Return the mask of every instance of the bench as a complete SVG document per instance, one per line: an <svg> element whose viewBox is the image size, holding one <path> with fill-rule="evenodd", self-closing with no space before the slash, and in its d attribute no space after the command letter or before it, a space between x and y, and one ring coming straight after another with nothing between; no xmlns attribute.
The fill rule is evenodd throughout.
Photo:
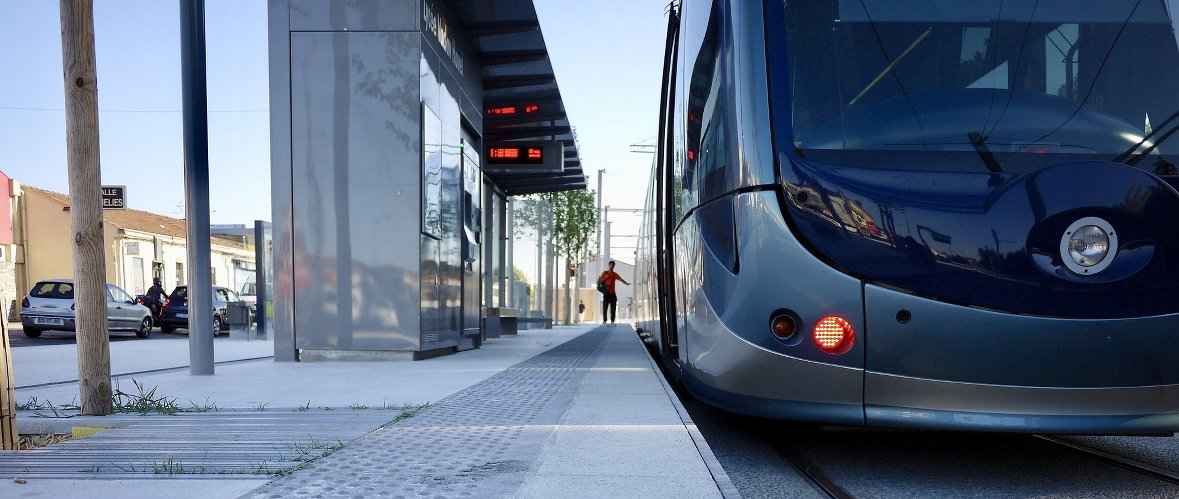
<svg viewBox="0 0 1179 499"><path fill-rule="evenodd" d="M522 329L531 329L535 328L546 329L552 329L553 323L552 319L547 317L521 317L516 320Z"/></svg>
<svg viewBox="0 0 1179 499"><path fill-rule="evenodd" d="M485 309L484 327L486 338L495 338L501 335L514 335L518 334L518 324L519 314L516 309L504 307L489 307Z"/></svg>

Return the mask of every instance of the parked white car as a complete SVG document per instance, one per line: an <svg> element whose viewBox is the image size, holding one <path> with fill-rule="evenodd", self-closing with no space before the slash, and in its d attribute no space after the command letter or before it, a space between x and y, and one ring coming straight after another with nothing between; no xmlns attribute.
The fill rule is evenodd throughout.
<svg viewBox="0 0 1179 499"><path fill-rule="evenodd" d="M70 279L54 279L38 282L22 301L21 318L24 334L30 338L38 338L45 330L75 331L74 283ZM126 331L133 332L142 339L150 336L153 326L150 310L146 307L137 303L135 299L119 287L111 284L106 284L106 291L108 328L112 331Z"/></svg>

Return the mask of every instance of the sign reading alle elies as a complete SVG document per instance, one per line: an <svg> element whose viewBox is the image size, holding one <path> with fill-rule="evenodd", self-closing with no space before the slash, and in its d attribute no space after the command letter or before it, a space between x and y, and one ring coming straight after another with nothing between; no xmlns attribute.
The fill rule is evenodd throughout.
<svg viewBox="0 0 1179 499"><path fill-rule="evenodd" d="M126 208L126 186L102 186L102 203L103 209L122 209Z"/></svg>
<svg viewBox="0 0 1179 499"><path fill-rule="evenodd" d="M464 74L463 53L458 47L448 21L438 9L433 0L422 1L423 23L423 28L431 33L448 56L460 75Z"/></svg>

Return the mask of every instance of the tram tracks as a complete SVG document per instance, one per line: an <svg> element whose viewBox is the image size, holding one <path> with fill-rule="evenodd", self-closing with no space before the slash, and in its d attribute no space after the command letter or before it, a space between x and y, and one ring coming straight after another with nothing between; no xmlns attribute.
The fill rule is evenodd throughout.
<svg viewBox="0 0 1179 499"><path fill-rule="evenodd" d="M773 444L775 450L782 458L788 464L810 485L821 495L830 499L855 499L853 495L837 484L811 460L805 456L797 446L778 441Z"/></svg>
<svg viewBox="0 0 1179 499"><path fill-rule="evenodd" d="M1031 438L1067 452L1104 463L1109 466L1131 472L1148 479L1160 481L1175 486L1179 486L1179 471L1164 468L1119 454L1092 447L1063 438L1049 435L1030 435ZM785 437L780 436L772 441L771 446L776 454L821 497L836 499L855 499L855 495L834 480L823 468L807 455L802 446L785 441Z"/></svg>
<svg viewBox="0 0 1179 499"><path fill-rule="evenodd" d="M1062 438L1048 435L1033 435L1039 439L1070 450L1133 472L1175 485L1179 486L1179 472L1169 470L1120 455L1073 442Z"/></svg>

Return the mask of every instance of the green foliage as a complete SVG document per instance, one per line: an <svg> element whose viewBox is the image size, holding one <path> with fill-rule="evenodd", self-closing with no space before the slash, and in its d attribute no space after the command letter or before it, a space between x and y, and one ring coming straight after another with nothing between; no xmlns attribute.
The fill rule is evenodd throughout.
<svg viewBox="0 0 1179 499"><path fill-rule="evenodd" d="M552 214L555 249L571 263L580 263L585 253L586 247L598 224L598 214L596 210L594 192L586 190L573 190L539 195L546 200Z"/></svg>

